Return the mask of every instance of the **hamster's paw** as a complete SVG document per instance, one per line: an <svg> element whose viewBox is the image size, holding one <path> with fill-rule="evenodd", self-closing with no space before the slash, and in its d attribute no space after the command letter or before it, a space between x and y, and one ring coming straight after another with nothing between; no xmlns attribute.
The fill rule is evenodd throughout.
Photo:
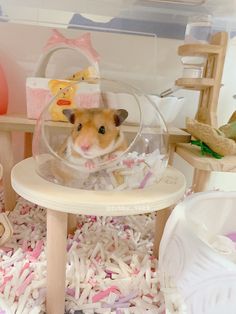
<svg viewBox="0 0 236 314"><path fill-rule="evenodd" d="M117 155L113 153L112 153L108 155L107 158L108 161L112 161L116 159L117 157Z"/></svg>
<svg viewBox="0 0 236 314"><path fill-rule="evenodd" d="M125 159L127 160L123 160L123 164L129 168L132 168L134 166L135 162L133 159Z"/></svg>
<svg viewBox="0 0 236 314"><path fill-rule="evenodd" d="M90 170L94 169L95 168L95 164L94 161L91 160L87 160L85 163L85 167L89 169Z"/></svg>

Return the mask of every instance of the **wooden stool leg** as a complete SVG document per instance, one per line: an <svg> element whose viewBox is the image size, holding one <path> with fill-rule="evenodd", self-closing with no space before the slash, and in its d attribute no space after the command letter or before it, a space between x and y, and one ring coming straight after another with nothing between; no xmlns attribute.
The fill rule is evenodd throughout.
<svg viewBox="0 0 236 314"><path fill-rule="evenodd" d="M47 213L47 281L46 304L46 314L64 314L65 310L65 285L66 263L67 257L66 253L67 235L67 213L50 210L48 208Z"/></svg>
<svg viewBox="0 0 236 314"><path fill-rule="evenodd" d="M173 165L174 155L176 147L176 146L175 142L174 144L170 144L169 147L169 156L168 165L172 166Z"/></svg>
<svg viewBox="0 0 236 314"><path fill-rule="evenodd" d="M33 134L31 133L26 132L24 136L24 159L25 159L32 156L32 144Z"/></svg>
<svg viewBox="0 0 236 314"><path fill-rule="evenodd" d="M0 153L0 163L2 164L3 168L3 186L4 196L5 210L7 211L11 211L14 209L16 202L16 194L12 188L11 183L11 170L14 164L13 152L12 147L12 141L11 132L4 131L0 131L0 146L1 144Z"/></svg>
<svg viewBox="0 0 236 314"><path fill-rule="evenodd" d="M212 172L209 171L197 169L195 167L194 172L192 186L194 192L200 192L205 190L207 186L210 177L210 173Z"/></svg>
<svg viewBox="0 0 236 314"><path fill-rule="evenodd" d="M159 248L161 240L165 226L166 222L168 219L171 212L171 210L170 208L166 208L156 212L156 217L155 230L154 239L153 252L153 256L156 256L154 257L159 258Z"/></svg>
<svg viewBox="0 0 236 314"><path fill-rule="evenodd" d="M75 230L76 232L77 226L77 215L73 214L68 214L68 228L67 230L68 234L74 234Z"/></svg>

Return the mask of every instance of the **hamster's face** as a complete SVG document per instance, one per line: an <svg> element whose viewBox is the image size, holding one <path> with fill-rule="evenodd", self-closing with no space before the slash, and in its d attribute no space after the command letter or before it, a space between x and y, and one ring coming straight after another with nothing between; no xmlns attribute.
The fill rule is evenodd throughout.
<svg viewBox="0 0 236 314"><path fill-rule="evenodd" d="M113 147L115 147L116 142L119 138L120 132L119 125L125 120L128 115L127 111L122 109L118 110L106 109L78 109L74 110L66 109L62 111L67 117L70 122L74 124L74 127L71 134L71 138L73 147L73 150L85 158L91 159L97 157L102 156L108 153L112 152Z"/></svg>

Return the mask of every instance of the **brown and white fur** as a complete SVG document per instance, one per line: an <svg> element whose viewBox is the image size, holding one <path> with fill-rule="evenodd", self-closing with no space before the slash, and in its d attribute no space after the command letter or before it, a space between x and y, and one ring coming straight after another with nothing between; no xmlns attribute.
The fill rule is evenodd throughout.
<svg viewBox="0 0 236 314"><path fill-rule="evenodd" d="M72 162L79 165L83 163L86 160L91 161L100 158L109 158L115 153L126 150L127 144L124 136L119 127L128 116L128 112L123 109L107 109L94 108L90 109L67 109L63 110L63 114L67 117L68 121L74 125L71 133L61 149L61 153L63 157Z"/></svg>
<svg viewBox="0 0 236 314"><path fill-rule="evenodd" d="M73 124L73 128L71 133L60 149L59 155L63 158L85 168L84 165L91 170L94 167L93 160L99 158L112 159L112 155L127 150L127 143L123 133L120 131L120 126L128 116L128 112L123 109L106 109L95 108L91 109L64 109L63 113L67 118L69 122ZM68 222L68 233L73 233L76 228L76 216L69 213ZM114 176L120 185L123 181L123 176L118 173L120 172L113 172ZM71 175L67 174L65 179L65 172L63 175L65 180L69 179ZM57 171L61 172L59 167Z"/></svg>

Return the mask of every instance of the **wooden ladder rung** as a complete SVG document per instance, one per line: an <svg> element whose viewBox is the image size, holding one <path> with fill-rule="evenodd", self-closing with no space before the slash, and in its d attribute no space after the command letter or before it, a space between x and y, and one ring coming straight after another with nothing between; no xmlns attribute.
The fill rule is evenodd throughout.
<svg viewBox="0 0 236 314"><path fill-rule="evenodd" d="M181 56L188 56L203 55L218 54L222 52L222 46L218 45L202 44L187 44L179 46L178 50L178 54Z"/></svg>
<svg viewBox="0 0 236 314"><path fill-rule="evenodd" d="M214 79L210 78L180 78L175 81L175 84L178 86L186 88L184 89L199 90L203 90L210 87L214 86Z"/></svg>

